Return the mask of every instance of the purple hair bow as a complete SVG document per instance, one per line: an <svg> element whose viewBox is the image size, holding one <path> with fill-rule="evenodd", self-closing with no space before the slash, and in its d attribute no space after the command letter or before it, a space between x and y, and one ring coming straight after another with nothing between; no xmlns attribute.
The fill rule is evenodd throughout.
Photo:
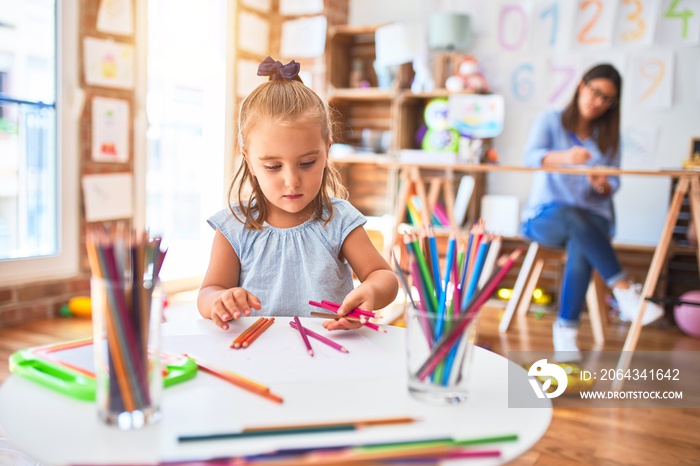
<svg viewBox="0 0 700 466"><path fill-rule="evenodd" d="M293 60L284 65L279 61L274 60L268 56L262 61L258 67L257 76L272 76L272 80L281 79L292 80L297 78L300 68L300 64Z"/></svg>

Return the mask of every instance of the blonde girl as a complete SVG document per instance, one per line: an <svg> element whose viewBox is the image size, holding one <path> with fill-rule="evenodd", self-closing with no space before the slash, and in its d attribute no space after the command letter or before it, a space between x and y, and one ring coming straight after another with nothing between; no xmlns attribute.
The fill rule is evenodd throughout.
<svg viewBox="0 0 700 466"><path fill-rule="evenodd" d="M342 303L338 313L342 315L357 307L371 311L384 307L394 300L398 291L398 281L387 263L374 247L363 227L366 220L346 199L347 194L329 158L329 149L332 143L332 122L327 104L298 78L299 64L293 61L285 65L268 57L258 67L258 75L269 76L269 80L256 88L242 103L238 118L239 144L243 158L229 190L230 207L213 215L207 222L216 230L209 266L200 288L197 303L201 315L212 320L225 331L229 321L248 315L308 316L312 309L308 300L328 300ZM323 323L328 330L356 328L360 324L342 319ZM362 284L353 289L353 271Z"/></svg>

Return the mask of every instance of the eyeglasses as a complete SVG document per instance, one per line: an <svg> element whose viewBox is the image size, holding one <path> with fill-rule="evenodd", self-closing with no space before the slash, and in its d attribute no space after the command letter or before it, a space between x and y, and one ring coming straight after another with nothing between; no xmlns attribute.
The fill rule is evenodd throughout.
<svg viewBox="0 0 700 466"><path fill-rule="evenodd" d="M585 83L585 85L590 91L594 98L599 99L604 105L611 106L615 105L618 101L617 96L612 96L604 93L589 83Z"/></svg>

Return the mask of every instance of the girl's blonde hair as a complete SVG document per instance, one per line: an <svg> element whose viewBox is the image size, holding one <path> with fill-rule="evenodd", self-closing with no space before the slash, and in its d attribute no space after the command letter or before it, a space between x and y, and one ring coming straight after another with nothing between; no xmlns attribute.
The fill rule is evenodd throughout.
<svg viewBox="0 0 700 466"><path fill-rule="evenodd" d="M241 154L246 152L250 135L261 122L270 122L276 125L295 123L318 125L324 140L328 146L332 141L333 122L328 104L313 91L299 80L276 79L272 79L260 85L245 98L240 107L238 119L238 141ZM256 179L249 170L247 162L242 160L233 178L228 191L229 207L234 216L244 223L248 229L261 230L267 217L267 206L265 197ZM312 218L324 220L327 224L333 217L331 197L346 199L348 194L341 182L340 174L328 158L319 192L313 200L313 209ZM231 204L232 198L238 204L244 219L239 218ZM329 212L327 218L323 218L324 208ZM245 195L248 185L251 189L249 194Z"/></svg>

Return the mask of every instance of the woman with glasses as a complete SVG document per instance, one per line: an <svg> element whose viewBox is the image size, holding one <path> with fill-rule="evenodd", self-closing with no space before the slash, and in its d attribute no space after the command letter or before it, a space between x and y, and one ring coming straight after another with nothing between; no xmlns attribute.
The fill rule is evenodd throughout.
<svg viewBox="0 0 700 466"><path fill-rule="evenodd" d="M580 357L576 339L580 313L584 305L586 291L594 269L598 271L612 289L624 320L634 320L641 298L639 285L631 283L622 269L611 242L614 231L614 217L612 196L620 187L619 177L601 174L589 175L571 175L539 171L535 173L529 198L523 213L522 233L528 238L546 247L566 250L566 261L559 299L559 316L553 327L553 340L555 352L573 361ZM600 64L587 71L583 76L569 104L562 110L545 111L533 124L525 150L525 165L532 167L577 166L593 166L620 167L620 102L623 78L611 64ZM643 321L645 325L663 316L662 308L648 302Z"/></svg>

